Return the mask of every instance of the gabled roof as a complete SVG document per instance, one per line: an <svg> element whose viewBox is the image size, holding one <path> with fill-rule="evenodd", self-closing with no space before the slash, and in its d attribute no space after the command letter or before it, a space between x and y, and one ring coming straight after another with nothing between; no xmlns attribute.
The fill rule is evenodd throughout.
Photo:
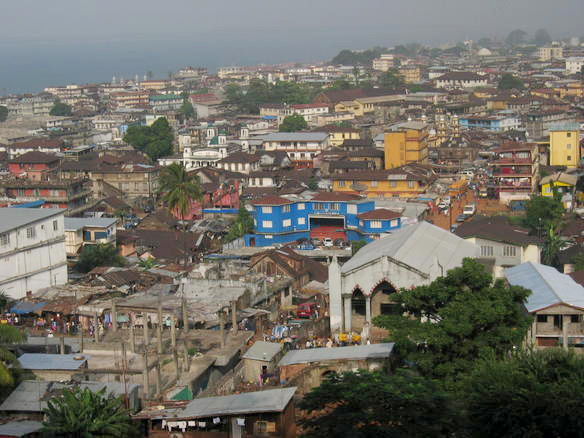
<svg viewBox="0 0 584 438"><path fill-rule="evenodd" d="M279 367L296 364L320 362L324 361L345 360L355 360L378 359L389 358L392 353L394 347L394 343L383 343L376 344L330 348L320 348L297 350L290 350L278 364Z"/></svg>
<svg viewBox="0 0 584 438"><path fill-rule="evenodd" d="M368 212L362 213L358 215L358 219L367 220L388 220L398 218L402 216L401 213L386 209L381 208L373 210Z"/></svg>
<svg viewBox="0 0 584 438"><path fill-rule="evenodd" d="M339 192L321 192L312 197L312 201L329 202L343 202L358 201L364 199L358 195L353 194L349 193ZM349 179L349 176L345 177Z"/></svg>
<svg viewBox="0 0 584 438"><path fill-rule="evenodd" d="M271 361L281 350L282 352L283 345L279 343L271 342L260 341L256 341L247 351L241 358L243 359L247 359L263 361Z"/></svg>
<svg viewBox="0 0 584 438"><path fill-rule="evenodd" d="M392 235L372 242L362 248L348 261L341 267L341 272L345 274L359 268L384 256L388 257L428 275L436 258L442 267L445 274L450 269L460 266L465 257L477 257L479 247L451 233L427 222L423 221L416 224L408 226Z"/></svg>
<svg viewBox="0 0 584 438"><path fill-rule="evenodd" d="M502 242L524 246L542 244L542 240L536 236L529 235L528 230L511 224L505 216L476 216L471 220L463 223L456 229L455 234L458 236L466 239L474 237L498 242Z"/></svg>
<svg viewBox="0 0 584 438"><path fill-rule="evenodd" d="M525 305L526 309L531 313L558 304L564 304L582 309L584 309L584 287L574 281L570 276L561 273L552 267L531 262L528 262L514 267L505 269L504 273L507 280L511 285L524 287L532 292L527 299Z"/></svg>
<svg viewBox="0 0 584 438"><path fill-rule="evenodd" d="M280 132L276 133L272 133L261 137L264 142L291 141L313 141L322 142L326 140L329 136L328 132Z"/></svg>
<svg viewBox="0 0 584 438"><path fill-rule="evenodd" d="M86 355L72 354L55 354L33 353L24 353L17 359L23 369L32 370L76 370L83 366L87 362L88 356Z"/></svg>
<svg viewBox="0 0 584 438"><path fill-rule="evenodd" d="M292 204L293 202L285 198L278 196L267 196L255 202L252 204L257 205L263 205L268 206L283 205Z"/></svg>
<svg viewBox="0 0 584 438"><path fill-rule="evenodd" d="M56 155L52 154L48 154L43 152L37 151L30 151L26 153L21 155L20 155L9 161L11 163L38 163L40 164L57 162L59 159Z"/></svg>
<svg viewBox="0 0 584 438"><path fill-rule="evenodd" d="M2 233L39 221L47 219L53 216L64 214L65 209L31 208L0 208L0 233Z"/></svg>

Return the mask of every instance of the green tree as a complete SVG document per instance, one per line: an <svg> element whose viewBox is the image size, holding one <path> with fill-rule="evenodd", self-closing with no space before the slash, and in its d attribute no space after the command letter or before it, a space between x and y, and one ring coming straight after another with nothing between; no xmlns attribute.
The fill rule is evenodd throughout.
<svg viewBox="0 0 584 438"><path fill-rule="evenodd" d="M308 189L314 191L318 190L319 187L318 182L319 182L317 178L313 176L309 178L308 185Z"/></svg>
<svg viewBox="0 0 584 438"><path fill-rule="evenodd" d="M502 357L523 341L532 318L525 311L523 304L530 292L518 286L507 286L503 280L493 280L480 263L471 259L464 259L462 266L448 271L444 277L439 277L430 284L410 289L404 289L392 296L393 301L402 307L404 313L399 315L385 315L376 317L373 323L390 331L390 340L395 341L397 353L423 375L434 378L444 379L448 385L452 384L460 374L469 371L476 360L490 354Z"/></svg>
<svg viewBox="0 0 584 438"><path fill-rule="evenodd" d="M119 255L117 248L113 245L109 244L98 244L96 245L88 245L84 246L79 256L79 259L76 265L77 269L81 272L86 273L99 266L118 267L125 265L125 259Z"/></svg>
<svg viewBox="0 0 584 438"><path fill-rule="evenodd" d="M524 221L524 225L530 230L531 234L538 235L542 237L544 233L552 227L558 229L565 210L561 200L561 194L554 190L554 197L533 196L526 204L526 213Z"/></svg>
<svg viewBox="0 0 584 438"><path fill-rule="evenodd" d="M241 205L239 209L237 218L235 222L231 225L228 232L224 238L224 242L228 243L240 238L249 233L253 231L254 225L253 217L251 215L244 205Z"/></svg>
<svg viewBox="0 0 584 438"><path fill-rule="evenodd" d="M150 257L146 259L140 259L138 262L138 266L143 269L145 270L152 269L155 265L156 267L156 262L154 258Z"/></svg>
<svg viewBox="0 0 584 438"><path fill-rule="evenodd" d="M14 301L10 295L4 290L0 290L0 314L7 312L8 312Z"/></svg>
<svg viewBox="0 0 584 438"><path fill-rule="evenodd" d="M25 333L14 326L3 324L0 327L0 388L14 385L14 370L19 368L19 364L16 356L9 351L4 345L21 343L26 341L27 337Z"/></svg>
<svg viewBox="0 0 584 438"><path fill-rule="evenodd" d="M8 117L8 112L9 114L8 108L5 106L0 106L0 123L6 121Z"/></svg>
<svg viewBox="0 0 584 438"><path fill-rule="evenodd" d="M194 108L191 102L187 99L185 99L179 110L179 111L181 115L184 120L188 120L195 119L196 117L196 113Z"/></svg>
<svg viewBox="0 0 584 438"><path fill-rule="evenodd" d="M279 127L279 132L295 132L300 131L307 128L308 124L302 115L298 114L292 114L292 115L285 117Z"/></svg>
<svg viewBox="0 0 584 438"><path fill-rule="evenodd" d="M44 411L45 417L42 430L45 435L52 437L67 437L78 438L101 437L122 437L137 436L137 431L121 398L105 393L105 388L95 393L87 388L83 389L75 388L70 390L66 388L61 396L53 398L47 402L47 406Z"/></svg>
<svg viewBox="0 0 584 438"><path fill-rule="evenodd" d="M519 29L515 29L517 30L513 30L506 38L505 41L508 46L515 46L519 45L524 44L526 40L528 35L525 31Z"/></svg>
<svg viewBox="0 0 584 438"><path fill-rule="evenodd" d="M403 76L401 76L396 68L391 68L381 76L379 81L379 85L385 88L398 88L404 85L404 81Z"/></svg>
<svg viewBox="0 0 584 438"><path fill-rule="evenodd" d="M122 140L139 150L144 152L153 160L157 160L158 158L172 154L173 150L173 142L174 136L171 128L166 118L161 116L150 126L133 126L129 127L126 134Z"/></svg>
<svg viewBox="0 0 584 438"><path fill-rule="evenodd" d="M559 253L565 245L565 241L561 238L560 234L556 232L553 225L549 227L543 246L541 255L542 263L553 267L560 268L559 257Z"/></svg>
<svg viewBox="0 0 584 438"><path fill-rule="evenodd" d="M584 270L584 252L580 253L573 257L571 261L574 266L574 271L579 271Z"/></svg>
<svg viewBox="0 0 584 438"><path fill-rule="evenodd" d="M452 436L454 414L447 394L434 381L401 371L391 375L381 372L372 372L360 370L354 373L332 374L304 397L298 406L307 413L300 422L304 429L306 438L343 438L347 437L362 438L370 437L387 438L444 437Z"/></svg>
<svg viewBox="0 0 584 438"><path fill-rule="evenodd" d="M538 29L535 33L534 37L534 41L537 46L544 46L549 44L553 41L546 29Z"/></svg>
<svg viewBox="0 0 584 438"><path fill-rule="evenodd" d="M353 240L352 242L351 240L351 245L352 255L354 255L363 247L369 243L365 240Z"/></svg>
<svg viewBox="0 0 584 438"><path fill-rule="evenodd" d="M71 106L61 102L58 100L56 100L51 110L50 111L50 115L55 116L71 116L72 114L72 108Z"/></svg>
<svg viewBox="0 0 584 438"><path fill-rule="evenodd" d="M517 89L520 90L524 88L523 82L518 78L510 74L503 74L498 84L498 89L503 90Z"/></svg>
<svg viewBox="0 0 584 438"><path fill-rule="evenodd" d="M584 357L557 349L544 351L520 352L502 360L490 359L478 362L464 383L462 399L466 412L471 436L482 438L584 437L584 417L581 410L584 405Z"/></svg>
<svg viewBox="0 0 584 438"><path fill-rule="evenodd" d="M387 52L387 48L376 47L371 49L363 51L352 51L348 49L341 50L331 61L331 64L336 65L340 65L355 66L357 65L370 66L375 58L379 57L382 54Z"/></svg>
<svg viewBox="0 0 584 438"><path fill-rule="evenodd" d="M162 169L160 176L160 193L162 193L162 198L171 214L177 213L183 222L183 232L185 237L183 239L184 266L186 267L188 254L186 232L187 234L187 224L186 217L190 214L193 202L203 198L203 194L198 177L193 174L189 174L183 164L174 163Z"/></svg>

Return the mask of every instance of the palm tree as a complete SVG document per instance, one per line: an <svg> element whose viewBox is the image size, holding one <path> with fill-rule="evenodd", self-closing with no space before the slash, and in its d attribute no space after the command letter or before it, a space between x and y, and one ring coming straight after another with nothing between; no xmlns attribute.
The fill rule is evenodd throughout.
<svg viewBox="0 0 584 438"><path fill-rule="evenodd" d="M49 400L44 411L45 417L42 430L47 436L58 437L123 437L134 436L136 431L128 412L125 407L121 398L105 394L105 388L95 393L87 388L82 390L78 387L71 390L65 389L62 395Z"/></svg>
<svg viewBox="0 0 584 438"><path fill-rule="evenodd" d="M10 386L14 384L14 377L9 367L10 365L15 368L19 366L16 356L5 348L0 347L0 386ZM25 333L14 326L4 324L0 326L0 345L13 344L24 342L27 337Z"/></svg>
<svg viewBox="0 0 584 438"><path fill-rule="evenodd" d="M183 164L174 163L162 169L160 176L160 191L163 195L163 199L171 213L175 212L180 215L183 224L184 240L183 238L184 262L185 269L187 264L186 232L187 228L185 218L191 209L192 201L202 199L202 192L199 181L197 176L189 174Z"/></svg>

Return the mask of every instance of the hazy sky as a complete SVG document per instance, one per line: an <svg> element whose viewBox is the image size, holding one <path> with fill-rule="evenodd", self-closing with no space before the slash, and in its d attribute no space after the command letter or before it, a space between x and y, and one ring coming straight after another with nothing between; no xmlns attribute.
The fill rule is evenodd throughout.
<svg viewBox="0 0 584 438"><path fill-rule="evenodd" d="M581 36L581 22L584 15L584 0L271 0L0 0L0 89L36 89L41 85L57 84L62 81L93 81L110 79L112 74L125 75L142 74L149 70L165 76L168 71L186 65L203 65L213 68L222 65L328 60L343 48L368 48L376 45L387 46L408 42L417 42L437 45L467 38L477 39L482 36L504 36L519 27L531 33L542 27L547 28L552 37Z"/></svg>

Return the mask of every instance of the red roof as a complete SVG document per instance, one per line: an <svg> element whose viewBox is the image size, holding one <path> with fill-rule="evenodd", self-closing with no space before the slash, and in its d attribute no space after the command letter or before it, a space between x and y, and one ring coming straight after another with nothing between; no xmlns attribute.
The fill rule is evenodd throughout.
<svg viewBox="0 0 584 438"><path fill-rule="evenodd" d="M254 201L254 205L283 205L290 204L293 202L285 198L278 196L267 196L255 202Z"/></svg>
<svg viewBox="0 0 584 438"><path fill-rule="evenodd" d="M312 198L313 201L336 202L344 202L360 200L363 199L358 195L349 193L339 192L321 192L317 194Z"/></svg>
<svg viewBox="0 0 584 438"><path fill-rule="evenodd" d="M401 213L385 209L376 209L357 215L358 219L369 220L389 220L401 217Z"/></svg>

